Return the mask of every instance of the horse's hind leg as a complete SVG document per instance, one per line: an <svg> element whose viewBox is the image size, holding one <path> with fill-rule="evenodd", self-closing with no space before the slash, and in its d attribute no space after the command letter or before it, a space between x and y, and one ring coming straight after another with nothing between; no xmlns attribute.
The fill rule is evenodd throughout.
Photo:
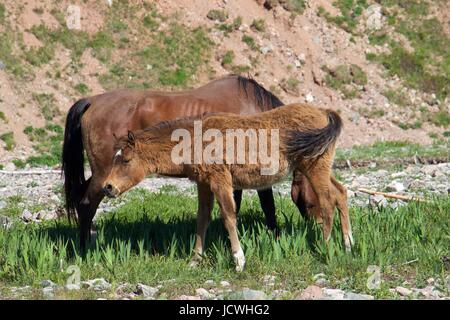
<svg viewBox="0 0 450 320"><path fill-rule="evenodd" d="M354 243L351 226L347 198L347 189L341 184L333 177L331 177L332 189L333 190L337 208L338 208L340 216L341 227L342 235L346 251L351 251L351 247Z"/></svg>
<svg viewBox="0 0 450 320"><path fill-rule="evenodd" d="M205 243L206 232L211 219L211 213L213 208L214 202L214 195L208 185L198 183L198 206L197 225L197 229L196 240L194 250L194 256L191 261L189 265L193 267L197 266L202 259L203 252Z"/></svg>
<svg viewBox="0 0 450 320"><path fill-rule="evenodd" d="M237 215L240 211L241 204L242 198L242 190L234 190L233 193L233 197L235 202L236 210Z"/></svg>
<svg viewBox="0 0 450 320"><path fill-rule="evenodd" d="M236 266L236 271L240 272L243 270L245 263L245 257L241 247L237 232L237 220L236 209L233 197L233 193L231 175L228 173L224 173L212 178L211 188L218 202L225 227L228 232L231 245L232 253Z"/></svg>
<svg viewBox="0 0 450 320"><path fill-rule="evenodd" d="M87 189L85 193L78 206L78 215L80 235L80 246L83 251L86 247L86 241L90 238L90 234L92 225L92 221L95 215L97 209L104 196L102 189L102 185L99 181L98 176L93 175L88 181Z"/></svg>
<svg viewBox="0 0 450 320"><path fill-rule="evenodd" d="M276 212L273 193L271 186L270 188L262 190L257 190L261 206L262 209L265 215L266 223L267 226L270 230L278 232L276 217Z"/></svg>

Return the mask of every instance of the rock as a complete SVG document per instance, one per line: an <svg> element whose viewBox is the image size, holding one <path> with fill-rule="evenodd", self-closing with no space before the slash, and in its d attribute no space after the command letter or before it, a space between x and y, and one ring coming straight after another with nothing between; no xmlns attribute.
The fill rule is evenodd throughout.
<svg viewBox="0 0 450 320"><path fill-rule="evenodd" d="M53 287L46 287L42 289L43 296L47 299L55 297L54 296L54 291Z"/></svg>
<svg viewBox="0 0 450 320"><path fill-rule="evenodd" d="M299 294L295 299L298 300L314 300L321 299L325 296L324 295L321 288L318 286L314 285L310 285Z"/></svg>
<svg viewBox="0 0 450 320"><path fill-rule="evenodd" d="M310 92L306 95L305 100L307 103L311 103L315 100L314 97L311 92Z"/></svg>
<svg viewBox="0 0 450 320"><path fill-rule="evenodd" d="M253 290L248 288L244 288L242 292L243 298L245 300L266 300L267 298L266 294L262 291L258 290Z"/></svg>
<svg viewBox="0 0 450 320"><path fill-rule="evenodd" d="M96 279L90 280L82 282L82 283L86 288L91 289L97 291L102 291L110 289L111 285L103 278L98 278Z"/></svg>
<svg viewBox="0 0 450 320"><path fill-rule="evenodd" d="M22 213L21 218L23 221L28 222L32 221L33 218L33 214L27 209L25 209Z"/></svg>
<svg viewBox="0 0 450 320"><path fill-rule="evenodd" d="M428 284L434 284L435 280L434 278L430 278L426 280Z"/></svg>
<svg viewBox="0 0 450 320"><path fill-rule="evenodd" d="M16 165L15 167L14 163L10 162L11 163L6 164L4 168L7 171L15 171L16 169Z"/></svg>
<svg viewBox="0 0 450 320"><path fill-rule="evenodd" d="M398 286L395 289L395 291L399 294L403 296L408 296L412 294L412 290L409 289L404 287Z"/></svg>
<svg viewBox="0 0 450 320"><path fill-rule="evenodd" d="M7 205L7 203L5 201L1 200L0 201L0 209L2 209L6 207Z"/></svg>
<svg viewBox="0 0 450 320"><path fill-rule="evenodd" d="M182 295L181 295L177 297L173 300L201 300L201 297L199 296Z"/></svg>
<svg viewBox="0 0 450 320"><path fill-rule="evenodd" d="M326 275L324 273L320 273L313 276L313 279L315 283L315 285L322 287L325 287L329 285L329 281L326 279Z"/></svg>
<svg viewBox="0 0 450 320"><path fill-rule="evenodd" d="M53 282L50 280L42 280L41 283L41 287L44 288L51 287L53 288L58 286Z"/></svg>
<svg viewBox="0 0 450 320"><path fill-rule="evenodd" d="M141 295L142 295L147 298L154 298L154 297L157 293L159 290L159 289L154 287L148 286L144 284L138 283L136 287L136 294Z"/></svg>
<svg viewBox="0 0 450 320"><path fill-rule="evenodd" d="M369 204L373 207L383 207L387 206L388 203L386 198L382 195L378 195L378 194L376 195L370 195L369 198Z"/></svg>
<svg viewBox="0 0 450 320"><path fill-rule="evenodd" d="M202 299L206 300L213 299L214 297L214 295L210 293L210 292L203 288L200 288L196 289L196 294L202 298Z"/></svg>
<svg viewBox="0 0 450 320"><path fill-rule="evenodd" d="M208 286L213 286L215 284L214 281L215 280L207 280L203 283Z"/></svg>
<svg viewBox="0 0 450 320"><path fill-rule="evenodd" d="M358 125L360 121L360 114L357 112L353 112L351 116L351 120L354 124Z"/></svg>
<svg viewBox="0 0 450 320"><path fill-rule="evenodd" d="M269 45L262 46L260 49L261 53L265 55L266 54L273 51L273 47L272 44L267 44Z"/></svg>
<svg viewBox="0 0 450 320"><path fill-rule="evenodd" d="M71 290L80 290L80 286L76 284L67 284L63 287L66 289L70 291Z"/></svg>
<svg viewBox="0 0 450 320"><path fill-rule="evenodd" d="M402 192L406 190L406 188L404 184L398 181L394 180L387 186L386 190L392 192Z"/></svg>
<svg viewBox="0 0 450 320"><path fill-rule="evenodd" d="M344 291L340 289L336 289L324 288L322 290L325 296L324 298L326 299L335 300L343 300L344 298L345 293Z"/></svg>
<svg viewBox="0 0 450 320"><path fill-rule="evenodd" d="M289 291L281 289L277 289L279 290L274 290L270 295L271 299L281 299L287 295L288 293L289 295Z"/></svg>
<svg viewBox="0 0 450 320"><path fill-rule="evenodd" d="M366 21L366 28L370 30L381 30L384 24L384 18L382 12L382 8L379 4L375 4L370 6L365 10L365 11L363 15L365 17Z"/></svg>
<svg viewBox="0 0 450 320"><path fill-rule="evenodd" d="M351 300L374 300L374 297L370 295L354 293L352 292L346 292L344 295L344 299Z"/></svg>
<svg viewBox="0 0 450 320"><path fill-rule="evenodd" d="M227 281L221 281L220 284L222 287L229 287L230 285L231 284Z"/></svg>

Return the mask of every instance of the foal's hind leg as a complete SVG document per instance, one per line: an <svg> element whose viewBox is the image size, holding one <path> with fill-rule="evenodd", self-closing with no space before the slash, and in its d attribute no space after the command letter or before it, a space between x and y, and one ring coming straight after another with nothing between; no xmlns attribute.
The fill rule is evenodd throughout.
<svg viewBox="0 0 450 320"><path fill-rule="evenodd" d="M243 270L245 263L245 257L242 249L240 243L237 232L237 220L236 209L233 197L231 174L229 173L223 173L215 177L211 177L211 188L218 202L225 227L228 232L231 245L232 253L236 266L236 271L240 272Z"/></svg>
<svg viewBox="0 0 450 320"><path fill-rule="evenodd" d="M261 190L257 190L257 191L262 209L265 215L266 224L269 229L270 230L275 231L278 235L278 231L276 217L276 212L273 193L273 192L271 187L266 189Z"/></svg>
<svg viewBox="0 0 450 320"><path fill-rule="evenodd" d="M196 240L194 250L194 256L191 261L189 265L193 267L197 266L202 259L203 251L205 243L206 231L211 219L211 213L213 208L214 202L214 195L208 185L198 183L198 206L197 225L197 229Z"/></svg>
<svg viewBox="0 0 450 320"><path fill-rule="evenodd" d="M347 251L351 251L351 247L354 243L351 226L347 198L347 189L341 184L333 177L331 178L332 187L335 199L335 202L340 214L341 229L345 247Z"/></svg>

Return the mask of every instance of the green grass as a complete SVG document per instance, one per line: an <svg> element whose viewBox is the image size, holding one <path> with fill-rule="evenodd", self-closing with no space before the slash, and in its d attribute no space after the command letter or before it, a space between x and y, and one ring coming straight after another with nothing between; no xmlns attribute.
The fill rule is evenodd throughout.
<svg viewBox="0 0 450 320"><path fill-rule="evenodd" d="M266 26L265 21L264 19L254 19L250 27L259 32L264 32L266 30Z"/></svg>
<svg viewBox="0 0 450 320"><path fill-rule="evenodd" d="M243 35L242 40L249 48L255 51L259 51L259 47L256 43L253 37L252 37L248 35Z"/></svg>
<svg viewBox="0 0 450 320"><path fill-rule="evenodd" d="M330 22L335 24L344 30L352 34L356 34L356 29L358 25L358 18L368 6L367 0L337 0L332 3L336 7L340 10L340 14L336 16L331 16L323 7L319 9L319 15L324 17Z"/></svg>
<svg viewBox="0 0 450 320"><path fill-rule="evenodd" d="M0 209L0 215L2 215L10 217L17 217L22 213L23 209L21 206L21 204L24 200L22 196L18 195L16 196L12 196L5 198L0 198L0 199L5 201L6 202L6 206L4 208ZM1 280L1 275L0 278Z"/></svg>
<svg viewBox="0 0 450 320"><path fill-rule="evenodd" d="M232 64L233 62L234 56L234 52L231 50L227 51L226 51L222 58L221 66L228 66Z"/></svg>
<svg viewBox="0 0 450 320"><path fill-rule="evenodd" d="M5 114L3 113L5 112L0 111L0 121L1 119L4 123L8 123L8 119L7 119Z"/></svg>
<svg viewBox="0 0 450 320"><path fill-rule="evenodd" d="M123 86L140 88L157 87L185 87L189 84L201 68L208 64L212 43L208 36L206 30L202 28L190 29L176 22L171 22L168 30L157 32L152 36L151 44L136 52L128 59L124 59L113 64L110 68L109 73L101 76L100 80L103 86L107 88L114 88L118 85Z"/></svg>
<svg viewBox="0 0 450 320"><path fill-rule="evenodd" d="M336 154L336 160L383 160L412 157L416 155L419 156L449 156L450 144L449 142L430 145L422 145L405 141L379 141L369 146L357 146L351 149L337 149Z"/></svg>
<svg viewBox="0 0 450 320"><path fill-rule="evenodd" d="M33 93L32 95L34 100L36 101L38 105L45 120L50 121L61 114L59 109L58 108L55 103L54 95L51 93Z"/></svg>
<svg viewBox="0 0 450 320"><path fill-rule="evenodd" d="M406 278L412 285L423 286L428 277L443 279L447 273L442 258L449 255L448 240L449 221L448 214L450 203L448 199L438 199L426 204L410 204L395 211L388 209L375 213L366 208L350 208L356 244L351 254L346 254L341 245L338 221L335 222L332 240L328 248L322 242L320 229L316 224L304 221L288 198L277 198L278 219L282 230L279 239L275 240L263 225L263 217L256 197L244 198L242 209L238 219L240 238L247 260L247 266L241 274L237 274L234 270L229 247L229 241L216 207L207 237L205 262L197 269L188 268L194 240L195 228L196 199L182 195L162 193L149 193L135 189L130 195L126 205L97 221L98 236L96 244L91 247L85 257L80 256L77 246L76 230L62 220L25 225L18 223L8 230L0 229L0 286L30 285L39 289L41 280L49 279L63 286L68 276L65 271L71 264L81 268L81 280L103 277L113 284L113 288L122 282L156 285L161 281L176 280L164 284L161 293L162 297L170 298L180 294L191 294L208 279L229 281L236 290L245 286L260 289L260 279L266 274L275 274L278 279L274 288L291 291L291 297L300 289L313 282L312 275L321 272L326 273L333 287L372 294L379 298L391 297L388 288L400 285ZM382 267L383 284L379 290L370 290L365 286L369 275L365 272L370 264ZM79 298L94 298L92 294L82 290L72 294Z"/></svg>
<svg viewBox="0 0 450 320"><path fill-rule="evenodd" d="M212 9L214 10L210 10L207 14L207 18L211 20L217 21L224 22L228 19L228 13L224 10L216 9Z"/></svg>
<svg viewBox="0 0 450 320"><path fill-rule="evenodd" d="M27 126L24 130L24 132L33 143L34 141L33 147L37 155L31 156L26 159L25 163L27 163L34 167L44 166L53 167L60 164L62 149L62 143L64 135L62 127L58 125L49 123L44 128L34 128L31 126Z"/></svg>
<svg viewBox="0 0 450 320"><path fill-rule="evenodd" d="M0 3L0 24L3 24L5 20L5 15L6 11L5 7L3 3Z"/></svg>
<svg viewBox="0 0 450 320"><path fill-rule="evenodd" d="M329 67L323 66L322 69L327 73L325 77L325 81L328 87L341 91L345 99L351 99L360 96L360 86L366 85L368 81L366 73L358 66L354 64L349 65L340 65L332 69L327 68Z"/></svg>
<svg viewBox="0 0 450 320"><path fill-rule="evenodd" d="M6 150L11 151L15 146L14 136L13 132L7 132L0 135L0 140L4 141Z"/></svg>
<svg viewBox="0 0 450 320"><path fill-rule="evenodd" d="M82 83L77 83L79 84L75 85L74 89L83 95L87 95L85 94L89 93L90 89L89 88L86 84Z"/></svg>

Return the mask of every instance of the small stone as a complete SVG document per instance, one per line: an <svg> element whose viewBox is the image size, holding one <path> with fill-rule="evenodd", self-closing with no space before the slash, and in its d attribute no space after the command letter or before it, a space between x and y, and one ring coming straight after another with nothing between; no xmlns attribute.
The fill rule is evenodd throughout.
<svg viewBox="0 0 450 320"><path fill-rule="evenodd" d="M402 192L406 190L406 188L403 183L394 180L386 187L387 191L394 192Z"/></svg>
<svg viewBox="0 0 450 320"><path fill-rule="evenodd" d="M428 284L434 284L435 280L434 278L430 278L426 280Z"/></svg>
<svg viewBox="0 0 450 320"><path fill-rule="evenodd" d="M33 214L27 209L25 209L22 213L21 218L23 221L28 222L32 221L33 218Z"/></svg>
<svg viewBox="0 0 450 320"><path fill-rule="evenodd" d="M229 287L230 285L231 284L227 281L221 281L220 284L222 287Z"/></svg>
<svg viewBox="0 0 450 320"><path fill-rule="evenodd" d="M213 286L215 284L214 281L215 280L207 280L203 283L208 286Z"/></svg>
<svg viewBox="0 0 450 320"><path fill-rule="evenodd" d="M4 168L7 171L15 171L16 169L15 165L13 165L15 164L11 162L7 164L6 164Z"/></svg>
<svg viewBox="0 0 450 320"><path fill-rule="evenodd" d="M360 121L360 114L356 112L353 112L351 116L351 120L354 124L358 125Z"/></svg>
<svg viewBox="0 0 450 320"><path fill-rule="evenodd" d="M324 273L320 273L313 276L313 279L315 283L315 285L322 287L325 287L329 285L329 281L326 279L326 275Z"/></svg>
<svg viewBox="0 0 450 320"><path fill-rule="evenodd" d="M262 291L258 290L254 290L246 288L242 291L244 301L245 300L266 300L267 298L266 294Z"/></svg>
<svg viewBox="0 0 450 320"><path fill-rule="evenodd" d="M210 293L210 292L203 288L200 288L196 289L196 294L202 298L202 299L206 300L213 299L214 297L214 295Z"/></svg>
<svg viewBox="0 0 450 320"><path fill-rule="evenodd" d="M99 278L95 279L86 281L83 282L83 285L89 289L92 289L96 291L102 291L107 290L112 286L103 278Z"/></svg>
<svg viewBox="0 0 450 320"><path fill-rule="evenodd" d="M70 291L71 290L80 290L80 286L76 284L67 284L63 287L66 287L64 288Z"/></svg>
<svg viewBox="0 0 450 320"><path fill-rule="evenodd" d="M325 288L324 287L323 292L325 295L325 299L336 300L343 300L344 298L345 293L344 291L340 289L335 289Z"/></svg>
<svg viewBox="0 0 450 320"><path fill-rule="evenodd" d="M136 294L141 295L142 295L147 298L152 298L156 295L159 290L159 289L154 287L148 286L144 284L138 283L136 287Z"/></svg>
<svg viewBox="0 0 450 320"><path fill-rule="evenodd" d="M314 97L310 91L306 96L305 99L307 103L311 103L315 100Z"/></svg>
<svg viewBox="0 0 450 320"><path fill-rule="evenodd" d="M387 206L388 203L386 198L382 195L375 194L377 195L370 195L369 198L369 204L373 207L383 207Z"/></svg>
<svg viewBox="0 0 450 320"><path fill-rule="evenodd" d="M374 297L370 295L354 293L352 292L346 292L344 295L344 299L351 300L374 300Z"/></svg>
<svg viewBox="0 0 450 320"><path fill-rule="evenodd" d="M395 291L399 294L403 296L408 296L412 294L412 290L409 289L404 287L398 286L395 289Z"/></svg>
<svg viewBox="0 0 450 320"><path fill-rule="evenodd" d="M324 295L321 288L318 286L314 285L310 285L299 294L296 298L296 300L315 300L323 298Z"/></svg>
<svg viewBox="0 0 450 320"><path fill-rule="evenodd" d="M46 287L42 289L43 296L48 299L54 297L54 292L53 287Z"/></svg>
<svg viewBox="0 0 450 320"><path fill-rule="evenodd" d="M42 280L41 283L41 287L43 288L52 287L56 287L57 285L53 282L50 280Z"/></svg>

